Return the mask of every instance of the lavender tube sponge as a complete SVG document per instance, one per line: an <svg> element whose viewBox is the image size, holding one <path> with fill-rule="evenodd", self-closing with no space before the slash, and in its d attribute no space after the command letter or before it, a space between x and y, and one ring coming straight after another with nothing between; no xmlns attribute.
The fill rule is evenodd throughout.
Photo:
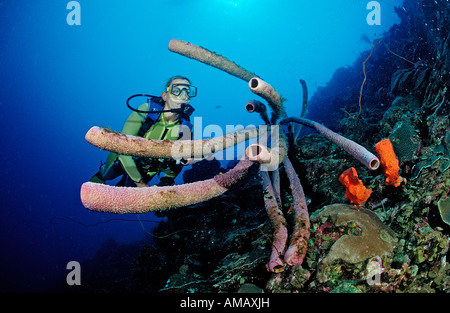
<svg viewBox="0 0 450 313"><path fill-rule="evenodd" d="M120 214L129 213L143 213L185 206L202 202L213 198L226 192L234 184L244 178L247 174L250 167L254 163L248 160L241 160L234 168L223 174L216 175L214 178L193 183L173 186L159 187L155 186L151 187L138 188L134 187L118 187L95 183L87 182L82 185L80 194L83 205L90 210L95 211Z"/></svg>
<svg viewBox="0 0 450 313"><path fill-rule="evenodd" d="M365 148L357 143L342 136L334 132L322 125L316 122L302 118L291 117L281 120L280 124L295 122L313 128L317 131L323 136L331 141L340 147L353 156L363 164L371 170L375 170L379 167L380 163L379 159Z"/></svg>

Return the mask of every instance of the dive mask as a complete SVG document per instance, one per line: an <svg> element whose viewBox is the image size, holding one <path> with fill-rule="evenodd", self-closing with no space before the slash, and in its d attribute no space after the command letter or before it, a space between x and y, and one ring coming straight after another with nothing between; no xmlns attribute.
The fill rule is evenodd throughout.
<svg viewBox="0 0 450 313"><path fill-rule="evenodd" d="M181 95L184 91L186 97L189 98L195 97L197 94L197 89L195 86L188 84L178 83L174 83L167 87L166 91L177 97Z"/></svg>

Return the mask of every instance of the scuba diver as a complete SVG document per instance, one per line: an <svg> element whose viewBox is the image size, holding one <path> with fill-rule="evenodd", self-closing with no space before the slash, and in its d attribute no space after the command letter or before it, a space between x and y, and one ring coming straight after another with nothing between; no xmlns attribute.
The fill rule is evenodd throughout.
<svg viewBox="0 0 450 313"><path fill-rule="evenodd" d="M122 129L122 134L137 136L149 139L162 140L176 140L191 139L192 124L190 124L189 117L194 110L189 104L191 98L196 96L197 88L191 84L188 78L181 76L173 76L167 82L160 98L148 95L134 95L128 98L127 103L128 107L134 111L128 117ZM170 186L174 184L174 180L181 171L185 163L171 159L159 159L148 157L139 157L122 155L112 152L108 156L106 162L101 164L99 171L89 181L104 184L106 180L111 180L123 175L116 186L140 187L146 187L155 175L165 173L156 186ZM129 103L130 98L140 96L146 96L150 99L136 109L132 108ZM189 138L184 138L183 134L189 134Z"/></svg>

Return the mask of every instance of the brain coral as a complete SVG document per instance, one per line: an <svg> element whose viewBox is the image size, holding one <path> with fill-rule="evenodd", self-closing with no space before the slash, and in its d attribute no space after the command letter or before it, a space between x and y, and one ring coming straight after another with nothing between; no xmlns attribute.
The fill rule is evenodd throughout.
<svg viewBox="0 0 450 313"><path fill-rule="evenodd" d="M341 260L348 263L355 264L376 256L392 255L394 249L397 241L395 233L389 228L382 223L375 213L366 209L356 210L355 206L346 204L334 204L323 207L319 212L312 215L311 220L314 222L323 222L330 220L336 226L343 226L349 223L354 222L360 226L362 230L361 236L347 235L341 236L332 246L326 257L318 264L317 271L317 277L320 282L326 282L328 279L326 275L325 270L328 265L332 265L336 261Z"/></svg>

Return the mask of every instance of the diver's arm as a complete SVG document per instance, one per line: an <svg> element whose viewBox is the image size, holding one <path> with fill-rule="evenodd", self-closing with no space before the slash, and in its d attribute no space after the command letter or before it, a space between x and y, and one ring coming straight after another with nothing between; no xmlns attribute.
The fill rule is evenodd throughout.
<svg viewBox="0 0 450 313"><path fill-rule="evenodd" d="M121 133L123 134L136 136L138 133L143 121L145 120L145 114L136 112L132 112L127 119L124 125ZM135 162L131 156L125 155L119 155L119 159L124 169L130 178L138 185L142 181L142 177L137 168ZM149 106L147 102L137 108L143 111L147 111ZM147 186L144 182L143 184Z"/></svg>
<svg viewBox="0 0 450 313"><path fill-rule="evenodd" d="M123 155L119 155L119 159L125 171L132 180L136 183L141 181L142 180L142 176L138 170L134 161L132 157L131 156Z"/></svg>
<svg viewBox="0 0 450 313"><path fill-rule="evenodd" d="M121 133L127 135L131 135L136 136L138 133L146 116L144 113L140 113L133 111L128 117L122 129ZM147 111L149 107L149 103L145 103L138 107L138 110L145 111Z"/></svg>

